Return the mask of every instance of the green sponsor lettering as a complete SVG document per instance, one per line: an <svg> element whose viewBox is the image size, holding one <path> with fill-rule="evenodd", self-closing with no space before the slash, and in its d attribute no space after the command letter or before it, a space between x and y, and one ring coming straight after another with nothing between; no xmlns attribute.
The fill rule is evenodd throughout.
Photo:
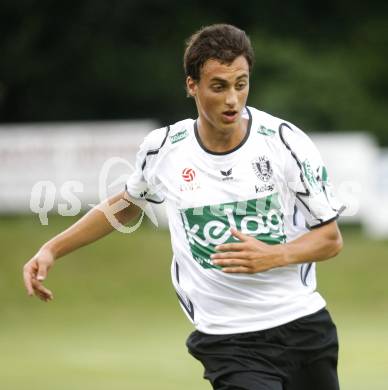
<svg viewBox="0 0 388 390"><path fill-rule="evenodd" d="M314 193L318 193L321 192L322 188L320 184L316 178L314 174L314 172L309 161L305 160L302 164L304 177L305 177L310 186L310 188Z"/></svg>
<svg viewBox="0 0 388 390"><path fill-rule="evenodd" d="M188 136L188 132L187 130L183 130L171 136L170 135L170 140L172 144L173 144L180 141L184 139Z"/></svg>
<svg viewBox="0 0 388 390"><path fill-rule="evenodd" d="M266 128L266 127L261 125L257 130L258 133L263 135L270 136L274 135L276 132L272 129Z"/></svg>
<svg viewBox="0 0 388 390"><path fill-rule="evenodd" d="M215 251L215 246L226 243L238 241L231 235L230 228L235 228L245 234L255 237L255 238L268 244L277 244L285 242L284 223L280 205L277 193L265 197L244 201L210 205L197 208L191 208L180 210L186 234L190 247L193 258L204 268L215 268L220 269L221 267L212 265L210 257Z"/></svg>

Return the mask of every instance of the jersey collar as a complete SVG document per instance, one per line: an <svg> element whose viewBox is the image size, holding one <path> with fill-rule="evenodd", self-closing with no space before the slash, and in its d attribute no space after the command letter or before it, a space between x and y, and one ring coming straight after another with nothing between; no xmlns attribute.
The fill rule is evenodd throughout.
<svg viewBox="0 0 388 390"><path fill-rule="evenodd" d="M234 152L243 146L246 142L249 137L252 123L252 115L248 107L245 107L246 110L248 114L248 124L246 133L242 141L237 146L232 149L225 152L217 152L211 151L205 147L200 138L198 131L198 128L197 119L194 123L194 130L197 141L200 146L206 153L214 155L227 155Z"/></svg>

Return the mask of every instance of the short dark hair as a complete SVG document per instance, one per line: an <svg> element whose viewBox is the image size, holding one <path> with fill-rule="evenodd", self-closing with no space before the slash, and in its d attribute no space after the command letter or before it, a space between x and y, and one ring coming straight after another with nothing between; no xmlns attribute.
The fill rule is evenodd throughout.
<svg viewBox="0 0 388 390"><path fill-rule="evenodd" d="M250 74L252 70L254 59L254 52L249 38L244 31L232 25L226 24L215 24L209 26L203 27L192 35L186 42L186 49L184 55L184 69L186 77L190 76L194 81L199 81L200 77L200 71L207 60L212 59L216 60L224 64L230 64L239 56L244 56L248 62Z"/></svg>

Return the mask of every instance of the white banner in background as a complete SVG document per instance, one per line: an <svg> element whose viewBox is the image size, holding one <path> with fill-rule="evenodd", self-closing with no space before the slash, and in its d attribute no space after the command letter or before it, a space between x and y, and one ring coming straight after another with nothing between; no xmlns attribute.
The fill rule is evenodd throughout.
<svg viewBox="0 0 388 390"><path fill-rule="evenodd" d="M130 167L134 163L137 150L145 135L159 126L156 122L146 121L126 121L42 124L26 125L0 125L0 213L37 213L42 224L48 224L49 213L58 213L65 216L74 216L98 203L104 198L123 189L126 180L132 171ZM326 165L337 196L347 207L341 222L362 222L373 236L388 237L388 151L380 150L371 136L361 133L316 133L310 134L321 153ZM153 222L158 221L160 225L166 226L167 222L163 206L153 207L155 215L148 210L147 214Z"/></svg>

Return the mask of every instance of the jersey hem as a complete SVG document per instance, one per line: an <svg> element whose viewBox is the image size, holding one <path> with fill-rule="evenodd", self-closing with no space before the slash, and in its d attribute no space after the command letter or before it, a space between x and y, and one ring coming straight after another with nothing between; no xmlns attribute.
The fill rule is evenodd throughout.
<svg viewBox="0 0 388 390"><path fill-rule="evenodd" d="M209 330L208 328L200 326L201 325L196 325L196 329L201 332L206 334L213 335L223 335L244 333L261 331L271 329L291 322L297 320L306 316L311 315L326 307L326 302L321 298L323 302L318 305L316 305L312 308L296 315L289 316L281 321L276 321L269 323L266 325L261 327L256 325L242 328L228 329L224 329L217 331L213 330Z"/></svg>

